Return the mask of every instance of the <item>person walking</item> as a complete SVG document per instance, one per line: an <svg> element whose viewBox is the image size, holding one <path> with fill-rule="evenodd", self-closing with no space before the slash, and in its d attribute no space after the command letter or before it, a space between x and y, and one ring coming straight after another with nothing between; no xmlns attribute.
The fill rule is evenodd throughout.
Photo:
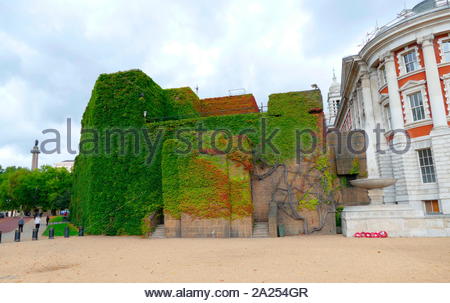
<svg viewBox="0 0 450 303"><path fill-rule="evenodd" d="M40 226L41 220L41 219L39 215L38 214L35 218L34 223L35 223L35 227L38 231Z"/></svg>
<svg viewBox="0 0 450 303"><path fill-rule="evenodd" d="M50 218L51 217L47 215L46 220L46 224L48 227L49 224Z"/></svg>
<svg viewBox="0 0 450 303"><path fill-rule="evenodd" d="M24 219L25 218L21 217L18 222L18 224L19 232L23 232L23 228L25 221L24 223Z"/></svg>

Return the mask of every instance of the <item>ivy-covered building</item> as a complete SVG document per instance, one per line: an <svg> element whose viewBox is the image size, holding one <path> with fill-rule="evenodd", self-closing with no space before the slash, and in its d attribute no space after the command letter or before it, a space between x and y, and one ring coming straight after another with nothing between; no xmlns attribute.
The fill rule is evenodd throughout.
<svg viewBox="0 0 450 303"><path fill-rule="evenodd" d="M244 237L290 235L314 232L335 233L334 207L336 198L336 178L324 148L324 122L322 110L322 98L319 90L269 95L268 112L260 112L254 97L249 95L201 99L189 88L163 89L141 70L99 75L83 117L80 150L73 169L75 178L71 210L72 220L91 234L122 235L137 235L158 233L167 237Z"/></svg>

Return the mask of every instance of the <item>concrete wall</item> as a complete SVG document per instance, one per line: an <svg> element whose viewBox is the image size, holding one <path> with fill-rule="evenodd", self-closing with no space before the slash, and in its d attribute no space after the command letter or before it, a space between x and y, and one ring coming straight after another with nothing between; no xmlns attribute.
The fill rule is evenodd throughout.
<svg viewBox="0 0 450 303"><path fill-rule="evenodd" d="M245 218L237 219L231 221L231 226L230 237L243 238L248 238L252 237L253 227L253 221L252 217L247 217Z"/></svg>
<svg viewBox="0 0 450 303"><path fill-rule="evenodd" d="M274 181L281 177L281 171L277 170L273 175L269 177L262 180L257 179L255 176L252 176L251 182L253 205L253 215L254 221L259 222L268 222L269 206L270 202L272 198L272 194L274 190ZM253 169L255 169L255 175L261 175L269 171L268 170L257 166Z"/></svg>
<svg viewBox="0 0 450 303"><path fill-rule="evenodd" d="M180 219L176 219L171 216L165 213L164 218L165 236L168 238L177 238L181 237L181 221Z"/></svg>
<svg viewBox="0 0 450 303"><path fill-rule="evenodd" d="M165 232L167 238L227 238L234 237L247 238L252 236L253 221L251 216L249 217L232 220L226 218L206 219L196 219L186 214L182 214L181 219L175 219L168 215L165 216Z"/></svg>
<svg viewBox="0 0 450 303"><path fill-rule="evenodd" d="M181 238L229 238L231 234L231 221L223 218L209 219L196 219L186 214L182 214L181 219Z"/></svg>
<svg viewBox="0 0 450 303"><path fill-rule="evenodd" d="M350 207L346 208L342 215L342 224L343 234L348 237L352 237L356 232L375 232L386 231L390 237L441 237L450 236L450 217L445 215L436 215L424 216L421 211L414 209L407 205L382 205L378 206L368 206Z"/></svg>

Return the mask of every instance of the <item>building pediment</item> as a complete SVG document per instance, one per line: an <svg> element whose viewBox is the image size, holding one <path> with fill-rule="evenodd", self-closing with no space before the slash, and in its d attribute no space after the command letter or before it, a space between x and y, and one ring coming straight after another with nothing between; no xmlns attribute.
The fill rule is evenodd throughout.
<svg viewBox="0 0 450 303"><path fill-rule="evenodd" d="M418 80L411 80L407 82L400 88L400 91L402 91L415 88L419 86L421 86L425 85L426 81L424 80L416 81Z"/></svg>
<svg viewBox="0 0 450 303"><path fill-rule="evenodd" d="M442 80L446 80L450 79L450 73L446 74L444 74L441 78Z"/></svg>

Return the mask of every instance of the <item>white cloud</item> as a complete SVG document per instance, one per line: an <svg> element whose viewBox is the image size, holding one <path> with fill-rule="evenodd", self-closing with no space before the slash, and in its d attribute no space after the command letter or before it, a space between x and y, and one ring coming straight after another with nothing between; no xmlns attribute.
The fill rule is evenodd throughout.
<svg viewBox="0 0 450 303"><path fill-rule="evenodd" d="M18 164L28 166L31 161L29 151L35 139L43 140L42 129L57 128L64 134L66 117L72 118L76 143L79 137L80 120L97 77L101 73L140 68L164 88L199 85L201 98L227 95L229 89L244 88L256 96L258 103L267 102L268 94L307 89L314 83L319 84L325 97L330 83L333 67L339 73L342 57L357 52L356 46L377 19L384 20L389 14L393 17L404 5L387 0L371 1L349 0L345 1L323 0L310 1L302 0L225 0L167 1L161 0L111 1L107 0L25 1L0 2L0 162L1 166ZM41 164L50 164L74 157L66 153L59 155L41 155Z"/></svg>
<svg viewBox="0 0 450 303"><path fill-rule="evenodd" d="M27 157L27 156L23 154L22 150L16 146L12 145L5 145L0 147L0 164L3 168L9 166L30 167L31 165L31 156Z"/></svg>

